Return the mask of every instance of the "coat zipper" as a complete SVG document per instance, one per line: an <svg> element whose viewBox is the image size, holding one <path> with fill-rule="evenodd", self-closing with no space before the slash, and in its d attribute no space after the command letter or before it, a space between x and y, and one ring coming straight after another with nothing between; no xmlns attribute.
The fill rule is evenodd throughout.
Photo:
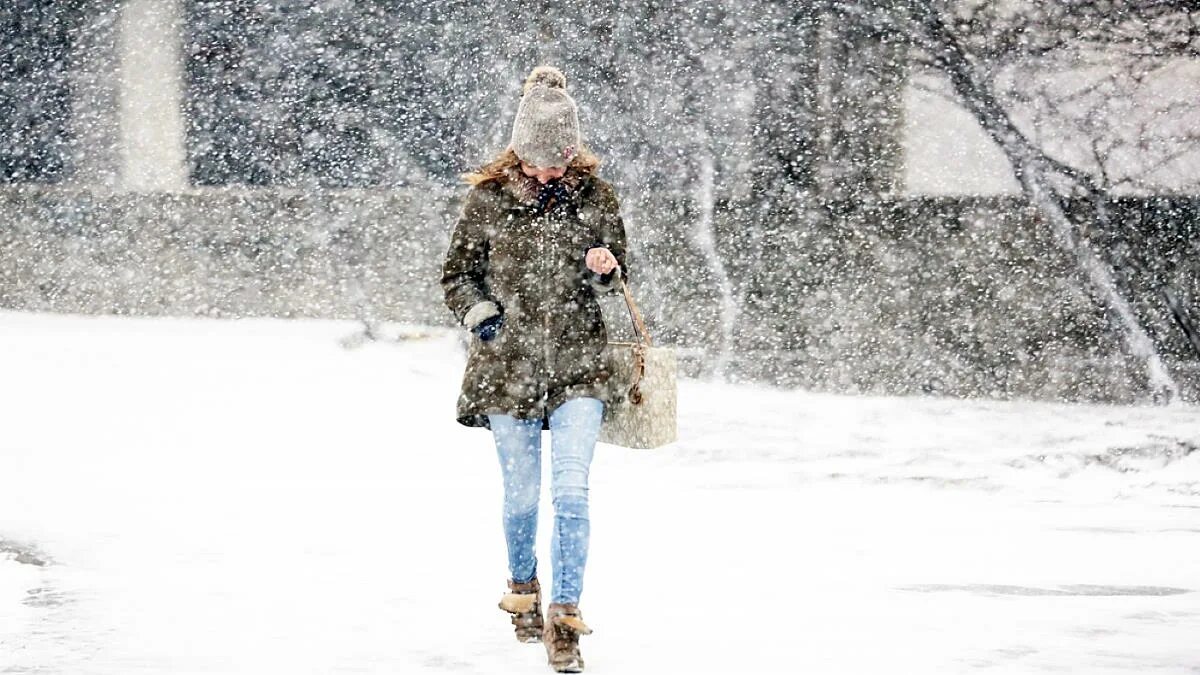
<svg viewBox="0 0 1200 675"><path fill-rule="evenodd" d="M543 376L542 397L543 415L549 414L547 410L549 381L551 377L551 358L549 340L549 307L545 304L546 296L543 294ZM546 231L549 218L549 211L542 213L541 222L539 226L539 269L542 283L546 283Z"/></svg>

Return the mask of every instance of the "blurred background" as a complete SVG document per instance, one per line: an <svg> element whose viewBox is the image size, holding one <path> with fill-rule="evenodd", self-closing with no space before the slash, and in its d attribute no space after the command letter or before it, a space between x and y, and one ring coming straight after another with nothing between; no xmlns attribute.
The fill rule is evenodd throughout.
<svg viewBox="0 0 1200 675"><path fill-rule="evenodd" d="M525 74L543 62L564 70L590 147L605 161L600 174L616 185L630 242L631 286L657 342L677 347L684 375L835 392L1158 403L1200 400L1200 82L1200 12L1184 0L813 2L783 0L481 3L384 0L8 0L0 15L0 308L41 312L157 316L349 318L371 326L392 321L453 326L438 285L442 256L466 189L459 176L504 150ZM621 305L606 305L614 336L628 323Z"/></svg>

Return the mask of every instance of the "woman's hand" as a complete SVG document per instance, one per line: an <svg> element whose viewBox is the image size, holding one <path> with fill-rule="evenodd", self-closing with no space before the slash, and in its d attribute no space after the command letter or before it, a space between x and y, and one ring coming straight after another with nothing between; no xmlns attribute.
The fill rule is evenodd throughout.
<svg viewBox="0 0 1200 675"><path fill-rule="evenodd" d="M606 274L619 265L614 255L606 247L595 247L588 250L585 257L585 262L588 269L598 274Z"/></svg>

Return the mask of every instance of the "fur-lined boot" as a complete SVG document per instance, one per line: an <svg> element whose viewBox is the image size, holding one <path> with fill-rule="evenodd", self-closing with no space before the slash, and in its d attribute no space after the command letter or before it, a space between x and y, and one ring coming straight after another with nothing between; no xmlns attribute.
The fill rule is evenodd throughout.
<svg viewBox="0 0 1200 675"><path fill-rule="evenodd" d="M517 639L522 642L539 642L542 638L544 624L540 599L540 586L536 577L527 583L516 583L510 579L508 583L510 592L504 595L499 603L499 607L510 614Z"/></svg>
<svg viewBox="0 0 1200 675"><path fill-rule="evenodd" d="M584 670L584 662L579 651L579 636L591 634L592 630L583 622L578 607L571 604L550 603L548 610L542 639L547 651L549 664L556 672L569 673L578 673Z"/></svg>

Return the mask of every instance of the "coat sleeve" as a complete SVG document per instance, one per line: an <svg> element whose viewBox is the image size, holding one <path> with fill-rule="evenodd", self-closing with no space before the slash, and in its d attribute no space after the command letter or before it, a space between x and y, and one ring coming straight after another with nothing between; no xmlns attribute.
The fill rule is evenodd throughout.
<svg viewBox="0 0 1200 675"><path fill-rule="evenodd" d="M484 320L501 313L497 304L489 293L486 280L488 260L488 241L484 231L485 206L486 196L483 189L477 186L471 189L464 201L443 262L441 280L445 303L461 325L469 330Z"/></svg>
<svg viewBox="0 0 1200 675"><path fill-rule="evenodd" d="M606 182L599 181L595 192L598 217L598 240L594 245L606 247L612 252L618 263L618 267L606 274L599 274L588 270L589 280L597 295L614 294L618 287L617 281L623 279L626 284L630 278L626 253L626 236L618 199L612 186Z"/></svg>

